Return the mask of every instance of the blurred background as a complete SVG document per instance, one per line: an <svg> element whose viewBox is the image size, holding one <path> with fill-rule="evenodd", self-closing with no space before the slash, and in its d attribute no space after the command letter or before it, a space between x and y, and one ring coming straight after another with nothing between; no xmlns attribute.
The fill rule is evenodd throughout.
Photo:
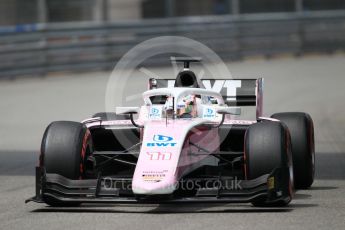
<svg viewBox="0 0 345 230"><path fill-rule="evenodd" d="M247 57L262 55L269 58L275 55L290 54L297 56L307 53L331 53L343 50L345 46L345 0L187 0L4 0L0 0L0 77L11 77L11 76L44 74L59 71L74 71L107 70L111 69L120 57L135 45L147 39L159 36L170 35L185 36L201 42L212 49L225 60L240 60ZM152 63L161 64L167 64L158 58Z"/></svg>

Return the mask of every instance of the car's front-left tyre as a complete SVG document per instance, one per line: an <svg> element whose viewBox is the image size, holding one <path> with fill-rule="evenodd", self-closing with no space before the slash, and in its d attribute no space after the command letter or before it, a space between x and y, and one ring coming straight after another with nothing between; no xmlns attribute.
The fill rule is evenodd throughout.
<svg viewBox="0 0 345 230"><path fill-rule="evenodd" d="M82 123L67 121L58 121L50 124L45 131L42 141L41 148L40 165L45 168L46 174L58 174L72 180L81 179L85 176L85 163L88 157L92 152L92 141L90 133L86 126ZM59 206L66 205L51 198L44 198L44 201L51 206ZM77 205L76 203L68 205Z"/></svg>

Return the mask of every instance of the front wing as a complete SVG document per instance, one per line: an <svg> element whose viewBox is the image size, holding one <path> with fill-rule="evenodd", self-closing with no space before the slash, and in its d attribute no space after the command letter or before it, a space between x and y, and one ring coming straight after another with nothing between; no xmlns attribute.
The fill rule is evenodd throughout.
<svg viewBox="0 0 345 230"><path fill-rule="evenodd" d="M131 178L105 177L98 176L98 179L76 180L71 180L56 174L46 174L44 167L36 167L36 195L26 201L26 203L32 201L40 203L44 203L48 199L67 204L70 203L156 203L158 204L165 203L242 203L260 201L265 200L267 204L279 201L287 201L290 199L286 184L289 177L289 173L288 168L277 168L270 173L257 178L253 180L239 180L231 178L218 178L218 186L214 187L200 188L192 195L185 195L157 196L137 196L130 190ZM225 184L230 185L237 185L229 190L229 186L221 186ZM118 187L113 185L121 184L126 186Z"/></svg>

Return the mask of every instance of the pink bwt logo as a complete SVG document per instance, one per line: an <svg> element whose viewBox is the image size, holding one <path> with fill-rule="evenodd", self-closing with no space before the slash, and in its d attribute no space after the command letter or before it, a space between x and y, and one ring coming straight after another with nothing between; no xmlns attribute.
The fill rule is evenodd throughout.
<svg viewBox="0 0 345 230"><path fill-rule="evenodd" d="M147 153L149 156L150 160L171 160L172 154L173 153L167 152L147 152Z"/></svg>

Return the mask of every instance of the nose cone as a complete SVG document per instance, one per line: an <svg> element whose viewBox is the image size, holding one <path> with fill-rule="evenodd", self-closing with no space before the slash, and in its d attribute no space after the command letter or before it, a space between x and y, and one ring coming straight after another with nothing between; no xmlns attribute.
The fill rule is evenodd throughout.
<svg viewBox="0 0 345 230"><path fill-rule="evenodd" d="M161 175L148 174L144 174L140 176L142 177L134 177L133 179L132 186L132 190L134 194L149 195L156 195L171 194L175 191L176 187L176 182L175 178L171 177L170 178L163 174Z"/></svg>

